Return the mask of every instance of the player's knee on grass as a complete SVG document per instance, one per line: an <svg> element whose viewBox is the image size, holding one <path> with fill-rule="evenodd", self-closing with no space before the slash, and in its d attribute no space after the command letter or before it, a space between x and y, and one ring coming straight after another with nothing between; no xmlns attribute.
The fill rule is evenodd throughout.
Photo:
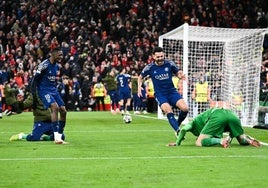
<svg viewBox="0 0 268 188"><path fill-rule="evenodd" d="M208 136L204 134L200 134L196 140L196 146L197 146L201 147L202 145L202 141L203 139L208 138Z"/></svg>
<svg viewBox="0 0 268 188"><path fill-rule="evenodd" d="M203 146L202 145L201 140L198 140L197 138L195 145L199 147Z"/></svg>

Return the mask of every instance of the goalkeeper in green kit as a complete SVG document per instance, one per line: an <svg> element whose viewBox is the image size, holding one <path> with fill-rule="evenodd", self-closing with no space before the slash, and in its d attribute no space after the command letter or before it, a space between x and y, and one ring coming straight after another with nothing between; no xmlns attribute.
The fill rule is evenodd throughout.
<svg viewBox="0 0 268 188"><path fill-rule="evenodd" d="M179 146L184 138L187 132L191 132L193 135L197 136L196 146L206 146L221 145L225 148L229 147L232 140L232 138L236 138L240 145L251 145L257 147L261 145L259 141L249 136L244 134L244 131L242 127L241 122L237 115L229 109L217 108L211 108L200 114L196 117L190 122L181 128L179 134L175 143L169 143L168 146ZM229 136L223 138L223 132L229 132Z"/></svg>

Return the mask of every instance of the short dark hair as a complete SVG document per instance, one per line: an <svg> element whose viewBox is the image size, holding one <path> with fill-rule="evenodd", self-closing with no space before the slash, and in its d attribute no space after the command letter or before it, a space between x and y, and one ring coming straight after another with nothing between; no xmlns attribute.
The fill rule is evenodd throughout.
<svg viewBox="0 0 268 188"><path fill-rule="evenodd" d="M155 47L152 52L154 54L158 52L163 52L164 51L162 47Z"/></svg>

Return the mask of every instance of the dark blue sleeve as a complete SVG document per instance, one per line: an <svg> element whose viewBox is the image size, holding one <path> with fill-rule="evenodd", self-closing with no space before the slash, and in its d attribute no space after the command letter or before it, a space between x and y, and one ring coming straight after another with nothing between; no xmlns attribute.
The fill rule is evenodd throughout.
<svg viewBox="0 0 268 188"><path fill-rule="evenodd" d="M35 109L36 109L36 104L38 103L37 94L37 87L39 80L40 82L41 74L35 74L35 76L31 79L30 84L30 92L32 93L33 99L33 103L32 108Z"/></svg>
<svg viewBox="0 0 268 188"><path fill-rule="evenodd" d="M30 88L31 93L34 95L36 94L37 87L38 83L39 82L41 78L48 66L48 62L49 64L48 60L44 60L44 61L40 63L37 67L36 73L35 74L31 81Z"/></svg>
<svg viewBox="0 0 268 188"><path fill-rule="evenodd" d="M177 74L180 69L179 68L173 61L169 61L171 66L171 69L174 74Z"/></svg>
<svg viewBox="0 0 268 188"><path fill-rule="evenodd" d="M35 75L32 79L30 83L30 90L33 95L36 95L37 87L39 80L40 82L41 74L35 74Z"/></svg>

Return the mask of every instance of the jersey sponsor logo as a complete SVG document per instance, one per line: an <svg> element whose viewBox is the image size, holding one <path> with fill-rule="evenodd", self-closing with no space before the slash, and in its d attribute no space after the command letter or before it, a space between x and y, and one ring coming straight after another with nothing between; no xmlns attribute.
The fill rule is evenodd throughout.
<svg viewBox="0 0 268 188"><path fill-rule="evenodd" d="M155 79L160 80L164 80L169 78L169 74L168 73L164 73L164 74L155 75Z"/></svg>
<svg viewBox="0 0 268 188"><path fill-rule="evenodd" d="M56 76L49 76L47 77L50 81L54 81L53 82L56 80Z"/></svg>

